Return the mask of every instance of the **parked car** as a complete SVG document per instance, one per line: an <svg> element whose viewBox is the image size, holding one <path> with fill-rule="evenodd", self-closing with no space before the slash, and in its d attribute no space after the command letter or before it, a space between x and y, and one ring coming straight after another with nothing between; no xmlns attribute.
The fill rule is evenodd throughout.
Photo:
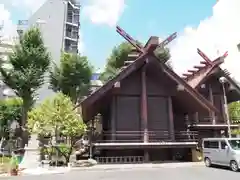
<svg viewBox="0 0 240 180"><path fill-rule="evenodd" d="M239 171L240 167L240 138L205 138L204 137L202 146L203 148L203 153L204 161L206 166L209 167L212 165L217 165L226 166L230 167L232 171Z"/></svg>

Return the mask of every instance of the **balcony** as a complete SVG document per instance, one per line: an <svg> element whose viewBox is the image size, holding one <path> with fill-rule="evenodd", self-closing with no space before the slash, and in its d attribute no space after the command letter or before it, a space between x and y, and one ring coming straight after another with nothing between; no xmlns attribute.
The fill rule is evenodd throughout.
<svg viewBox="0 0 240 180"><path fill-rule="evenodd" d="M185 118L186 125L189 127L194 127L212 129L212 128L216 129L224 129L228 127L228 125L226 121L221 117L220 118L218 117L212 118L214 117L209 116L190 118L187 115ZM234 119L230 118L231 125L229 126L234 129L239 127L237 119ZM240 118L239 119L240 121Z"/></svg>
<svg viewBox="0 0 240 180"><path fill-rule="evenodd" d="M110 131L103 131L102 134L97 137L97 139L95 136L95 142L98 143L143 143L144 132L142 131L116 131L115 133ZM196 142L198 138L198 133L195 131L176 131L174 132L174 136L175 140L171 140L172 134L168 132L170 131L148 131L147 133L148 137L148 141L149 143L160 142Z"/></svg>
<svg viewBox="0 0 240 180"><path fill-rule="evenodd" d="M66 31L65 36L67 39L75 41L78 41L79 36L77 32L74 32Z"/></svg>
<svg viewBox="0 0 240 180"><path fill-rule="evenodd" d="M65 50L64 48L65 52L70 53L77 54L78 53L78 49L77 48L73 48L70 46L65 46Z"/></svg>
<svg viewBox="0 0 240 180"><path fill-rule="evenodd" d="M75 27L79 26L80 23L78 18L69 18L68 16L66 23L70 25L77 26Z"/></svg>
<svg viewBox="0 0 240 180"><path fill-rule="evenodd" d="M80 9L81 5L80 3L74 0L70 0L69 3L72 7L72 8L76 9Z"/></svg>
<svg viewBox="0 0 240 180"><path fill-rule="evenodd" d="M227 123L223 118L215 117L213 120L213 117L207 116L201 118L200 117L198 121L194 121L195 125L196 123L203 124L227 124ZM234 119L230 118L231 125L232 124L237 124L237 119L239 122L240 118Z"/></svg>
<svg viewBox="0 0 240 180"><path fill-rule="evenodd" d="M25 31L28 25L28 20L19 20L17 26L17 32L21 34L21 33Z"/></svg>

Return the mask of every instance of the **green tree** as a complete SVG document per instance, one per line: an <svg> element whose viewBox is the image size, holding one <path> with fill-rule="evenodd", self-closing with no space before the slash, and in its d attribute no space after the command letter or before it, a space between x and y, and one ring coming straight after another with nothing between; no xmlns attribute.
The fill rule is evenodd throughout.
<svg viewBox="0 0 240 180"><path fill-rule="evenodd" d="M134 48L131 44L127 42L124 42L119 45L113 48L113 49L108 59L107 60L107 64L106 64L104 72L101 75L101 80L106 81L107 81L111 79L119 72L121 67L124 65L124 61L127 60L128 56L128 55ZM155 55L165 62L167 62L170 58L170 53L168 48L163 48L165 49L159 48L157 48L154 53L155 53ZM170 65L169 61L168 64ZM139 44L141 44L140 42Z"/></svg>
<svg viewBox="0 0 240 180"><path fill-rule="evenodd" d="M234 102L232 102L232 103L228 105L230 120L234 123L240 123L240 102L238 101Z"/></svg>
<svg viewBox="0 0 240 180"><path fill-rule="evenodd" d="M20 40L19 44L17 44L13 50L13 53L9 57L9 62L11 66L11 69L5 69L2 67L0 67L0 70L2 77L3 82L14 91L17 96L21 98L23 102L22 106L21 124L24 129L26 123L27 117L27 112L30 110L34 103L35 99L37 95L37 90L41 87L44 82L44 74L48 69L50 62L50 57L48 52L44 45L42 37L39 29L34 27L27 31Z"/></svg>
<svg viewBox="0 0 240 180"><path fill-rule="evenodd" d="M92 74L93 69L88 60L86 56L82 56L75 54L73 54L63 53L61 59L60 65L59 66L55 65L53 69L51 70L50 75L50 88L52 89L56 92L61 92L70 97L73 103L76 104L79 98L85 95L88 91Z"/></svg>
<svg viewBox="0 0 240 180"><path fill-rule="evenodd" d="M65 157L67 164L69 161L70 156L72 153L75 145L77 141L77 138L81 138L85 134L86 130L86 126L81 118L73 108L74 108L73 104L69 97L61 93L57 93L53 99L47 99L40 105L34 109L31 110L28 115L28 128L32 133L36 133L41 136L49 136L49 135L57 137L61 135L69 139L69 144L60 144L56 149L61 155Z"/></svg>
<svg viewBox="0 0 240 180"><path fill-rule="evenodd" d="M21 123L21 117L22 99L20 98L6 98L8 99L1 100L0 103L0 125L1 131L0 129L1 135L2 137L6 137L8 135L9 125L12 123L10 122L16 121L19 123Z"/></svg>

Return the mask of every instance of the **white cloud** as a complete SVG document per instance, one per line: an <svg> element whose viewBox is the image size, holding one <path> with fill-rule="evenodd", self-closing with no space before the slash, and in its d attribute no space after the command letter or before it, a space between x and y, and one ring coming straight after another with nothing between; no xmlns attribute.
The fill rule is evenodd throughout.
<svg viewBox="0 0 240 180"><path fill-rule="evenodd" d="M207 54L211 58L213 59L227 51L229 52L229 56L226 58L225 63L223 67L228 69L239 81L240 79L240 75L239 71L240 63L240 53L238 52L237 45L240 41L240 25L239 21L240 13L240 0L220 0L217 5L213 9L213 15L200 22L199 26L196 28L190 27L186 27L181 35L172 43L171 47L171 51L173 63L174 67L178 73L182 73L188 69L193 68L193 65L198 65L201 59L197 52L196 48L199 48Z"/></svg>
<svg viewBox="0 0 240 180"><path fill-rule="evenodd" d="M15 23L14 25L11 19L11 14L10 9L14 11L14 8L16 8L19 10L24 12L29 15L30 14L34 13L46 0L37 0L39 1L33 0L2 0L0 4L0 23L4 22L3 23L4 26L2 32L1 32L4 37L5 38L9 38L15 36L17 36L16 27Z"/></svg>
<svg viewBox="0 0 240 180"><path fill-rule="evenodd" d="M3 38L7 38L11 36L16 36L17 34L15 30L16 30L15 26L11 20L10 13L8 10L6 10L5 6L2 4L0 4L0 25L3 25L3 28L1 32L1 36L3 36Z"/></svg>
<svg viewBox="0 0 240 180"><path fill-rule="evenodd" d="M105 24L110 26L111 27L115 26L117 22L122 14L126 6L124 0L90 0L90 3L87 3L83 8L83 12L84 16L91 20L92 23L99 24Z"/></svg>
<svg viewBox="0 0 240 180"><path fill-rule="evenodd" d="M33 13L36 12L36 11L46 0L20 0L9 0L7 1L12 3L11 4L12 6L26 11L28 15ZM4 0L6 1L8 0L6 0Z"/></svg>

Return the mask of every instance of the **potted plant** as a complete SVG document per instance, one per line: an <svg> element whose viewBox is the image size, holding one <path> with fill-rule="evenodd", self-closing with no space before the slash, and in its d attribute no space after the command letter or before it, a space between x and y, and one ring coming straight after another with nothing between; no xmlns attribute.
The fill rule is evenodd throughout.
<svg viewBox="0 0 240 180"><path fill-rule="evenodd" d="M18 174L18 160L15 154L16 153L13 153L10 161L10 175L13 176L17 176Z"/></svg>

